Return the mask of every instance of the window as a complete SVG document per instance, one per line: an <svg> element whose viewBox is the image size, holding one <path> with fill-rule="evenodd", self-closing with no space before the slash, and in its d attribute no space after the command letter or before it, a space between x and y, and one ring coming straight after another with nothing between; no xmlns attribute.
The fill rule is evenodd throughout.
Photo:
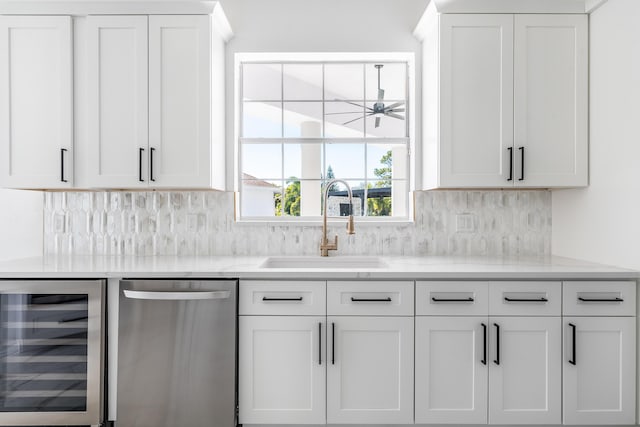
<svg viewBox="0 0 640 427"><path fill-rule="evenodd" d="M324 190L331 179L347 181L353 192L353 212L355 216L379 219L408 219L409 205L409 149L410 145L408 61L276 61L245 61L239 61L239 140L238 161L241 219L316 219L322 215ZM327 208L330 216L347 215L349 211L347 189L342 183L336 183L329 188Z"/></svg>

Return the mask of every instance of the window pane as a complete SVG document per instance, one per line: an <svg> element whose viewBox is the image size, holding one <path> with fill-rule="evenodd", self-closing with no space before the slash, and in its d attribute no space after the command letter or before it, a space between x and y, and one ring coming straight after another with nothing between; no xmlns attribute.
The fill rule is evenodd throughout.
<svg viewBox="0 0 640 427"><path fill-rule="evenodd" d="M407 152L406 145L402 144L373 144L369 143L367 146L367 178L388 182L392 179L407 179L408 175L407 166Z"/></svg>
<svg viewBox="0 0 640 427"><path fill-rule="evenodd" d="M408 193L408 186L406 180L393 180L386 183L378 181L367 181L367 215L371 217L382 216L407 217Z"/></svg>
<svg viewBox="0 0 640 427"><path fill-rule="evenodd" d="M300 144L294 143L284 143L284 178L288 179L293 177L301 179L321 179L322 171L322 143L304 143Z"/></svg>
<svg viewBox="0 0 640 427"><path fill-rule="evenodd" d="M406 64L402 63L385 63L380 70L380 87L384 92L384 101L403 100L406 98ZM366 99L369 101L374 101L378 99L378 69L374 66L377 64L366 64Z"/></svg>
<svg viewBox="0 0 640 427"><path fill-rule="evenodd" d="M242 87L244 100L260 100L265 101L269 100L276 101L282 98L282 64L243 64L242 71L243 86Z"/></svg>
<svg viewBox="0 0 640 427"><path fill-rule="evenodd" d="M326 175L327 179L335 178L346 179L364 179L365 166L364 155L364 144L354 143L355 144L331 143L325 143L326 171Z"/></svg>
<svg viewBox="0 0 640 427"><path fill-rule="evenodd" d="M282 113L281 104L278 102L262 103L264 102L245 102L243 106L243 137L248 138L278 138L282 136Z"/></svg>
<svg viewBox="0 0 640 427"><path fill-rule="evenodd" d="M367 137L375 137L379 138L384 137L406 137L406 131L405 112L393 112L391 113L402 117L403 118L399 118L381 114L366 117L366 127ZM402 105L393 110L406 108ZM376 118L379 118L378 127L376 127ZM367 104L373 109L373 104Z"/></svg>
<svg viewBox="0 0 640 427"><path fill-rule="evenodd" d="M268 181L257 179L242 179L241 198L241 215L247 217L275 217L277 212L276 207L277 196L281 193L281 187L282 181Z"/></svg>
<svg viewBox="0 0 640 427"><path fill-rule="evenodd" d="M322 193L322 180L287 180L285 184L285 190L282 205L282 216L318 216L322 215L321 209Z"/></svg>
<svg viewBox="0 0 640 427"><path fill-rule="evenodd" d="M284 100L322 100L322 64L283 64L283 78Z"/></svg>
<svg viewBox="0 0 640 427"><path fill-rule="evenodd" d="M342 183L338 182L333 184L329 189L328 196L327 210L328 216L348 216L349 212L349 201L347 187ZM354 180L350 181L347 181L352 190L353 198L353 216L360 216L364 215L364 181L359 181ZM323 185L324 189L328 182Z"/></svg>
<svg viewBox="0 0 640 427"><path fill-rule="evenodd" d="M307 138L311 137L316 138L322 137L322 102L284 102L284 137L293 138L303 137Z"/></svg>
<svg viewBox="0 0 640 427"><path fill-rule="evenodd" d="M364 98L364 66L361 64L325 64L325 100L329 101L336 100L343 100L362 101Z"/></svg>
<svg viewBox="0 0 640 427"><path fill-rule="evenodd" d="M243 179L268 179L270 180L282 178L282 144L248 144L244 143L242 149L242 167L243 175L249 175L249 177L243 176Z"/></svg>
<svg viewBox="0 0 640 427"><path fill-rule="evenodd" d="M350 104L345 102L325 102L325 129L326 137L331 138L362 138L364 135L364 116L365 108L363 104L362 106Z"/></svg>

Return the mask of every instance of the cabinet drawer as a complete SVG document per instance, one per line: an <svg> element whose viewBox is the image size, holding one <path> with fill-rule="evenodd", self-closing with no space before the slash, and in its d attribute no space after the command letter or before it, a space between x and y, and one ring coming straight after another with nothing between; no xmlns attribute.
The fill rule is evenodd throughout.
<svg viewBox="0 0 640 427"><path fill-rule="evenodd" d="M323 316L326 312L326 293L324 281L264 281L250 280L239 282L239 315L306 315Z"/></svg>
<svg viewBox="0 0 640 427"><path fill-rule="evenodd" d="M543 281L545 282L493 282L489 283L489 314L493 316L561 316L561 298L562 294L561 287L561 282Z"/></svg>
<svg viewBox="0 0 640 427"><path fill-rule="evenodd" d="M440 281L416 282L416 315L448 315L471 316L488 316L488 282L451 281L451 282Z"/></svg>
<svg viewBox="0 0 640 427"><path fill-rule="evenodd" d="M612 281L582 282L563 282L563 314L573 316L636 316L636 283L632 281Z"/></svg>
<svg viewBox="0 0 640 427"><path fill-rule="evenodd" d="M412 316L414 312L414 282L404 281L366 282L334 281L327 283L327 309L328 315L367 315Z"/></svg>

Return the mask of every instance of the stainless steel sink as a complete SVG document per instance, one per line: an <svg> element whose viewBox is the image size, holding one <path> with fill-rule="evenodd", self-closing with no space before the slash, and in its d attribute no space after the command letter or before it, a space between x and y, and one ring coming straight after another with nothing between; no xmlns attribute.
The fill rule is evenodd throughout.
<svg viewBox="0 0 640 427"><path fill-rule="evenodd" d="M263 268L296 269L315 268L338 269L356 269L385 268L389 266L384 260L378 257L339 256L333 257L299 256L284 256L282 257L269 257L258 267Z"/></svg>

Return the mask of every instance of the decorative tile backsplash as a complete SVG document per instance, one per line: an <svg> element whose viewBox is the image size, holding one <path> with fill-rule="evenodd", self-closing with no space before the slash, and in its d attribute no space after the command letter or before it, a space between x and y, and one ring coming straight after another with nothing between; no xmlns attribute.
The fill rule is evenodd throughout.
<svg viewBox="0 0 640 427"><path fill-rule="evenodd" d="M319 225L237 223L234 218L234 193L202 191L182 192L108 192L45 192L44 233L45 254L104 255L139 255L312 255L317 254L322 231ZM551 195L550 191L439 191L415 193L415 223L376 225L356 223L356 235L346 236L343 221L330 225L330 235L339 234L339 254L362 255L496 255L523 256L549 255L551 246Z"/></svg>

